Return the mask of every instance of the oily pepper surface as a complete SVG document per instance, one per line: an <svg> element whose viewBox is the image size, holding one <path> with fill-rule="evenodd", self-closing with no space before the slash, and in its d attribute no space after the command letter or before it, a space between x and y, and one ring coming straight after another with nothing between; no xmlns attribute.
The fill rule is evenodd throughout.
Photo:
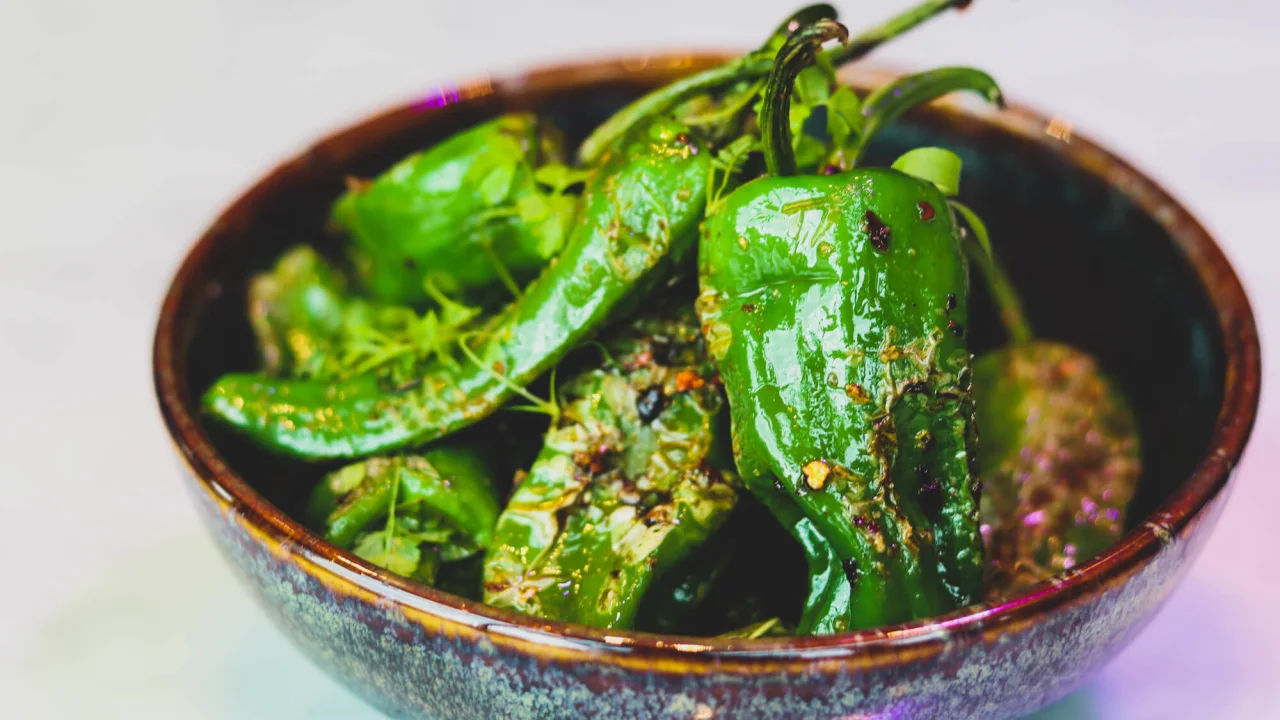
<svg viewBox="0 0 1280 720"><path fill-rule="evenodd" d="M464 340L464 357L437 360L426 368L415 383L393 388L364 376L338 382L271 380L256 374L232 374L221 377L203 396L204 408L214 419L235 428L266 449L308 460L362 456L422 445L485 418L621 312L644 298L658 283L668 278L673 266L693 248L705 202L709 160L687 128L673 121L660 119L645 126L606 156L588 179L580 218L563 252L512 303Z"/></svg>
<svg viewBox="0 0 1280 720"><path fill-rule="evenodd" d="M485 564L484 597L487 603L537 616L603 627L631 627L643 599L654 581L695 551L728 518L737 500L733 477L718 470L711 461L722 418L723 397L704 354L693 312L685 311L672 318L645 317L607 346L614 363L584 372L567 383L560 394L562 413L528 475L520 482L498 522Z"/></svg>
<svg viewBox="0 0 1280 720"><path fill-rule="evenodd" d="M719 367L731 407L735 457L744 482L809 549L813 589L801 631L828 632L870 627L944 612L975 600L980 595L983 561L978 525L978 486L971 466L976 436L965 330L968 320L968 270L954 217L938 187L891 169L865 168L827 176L769 176L743 184L707 222L700 248L700 311L709 351ZM766 157L771 167L794 168L794 158L770 158L788 152L785 100L772 123L784 128L780 143L770 135L768 109L761 111ZM788 89L798 67L783 48L774 84Z"/></svg>
<svg viewBox="0 0 1280 720"><path fill-rule="evenodd" d="M842 561L852 591L850 627L865 627L936 613L970 602L979 592L982 560L976 513L977 492L969 466L975 433L969 382L969 355L963 335L968 319L968 272L955 238L958 229L937 189L889 169L864 169L834 176L771 178L750 182L734 194L724 212L710 220L700 259L703 290L699 305L711 353L718 363L731 404L738 466L750 487L799 506Z"/></svg>
<svg viewBox="0 0 1280 720"><path fill-rule="evenodd" d="M353 180L332 209L332 220L350 236L349 252L359 280L376 300L395 303L413 303L428 300L423 281L431 272L448 292L482 289L499 283L504 272L527 280L561 249L576 212L576 197L544 192L535 179L538 164L560 159L562 151L559 133L530 113L506 114L458 133L420 153L412 154L373 180Z"/></svg>

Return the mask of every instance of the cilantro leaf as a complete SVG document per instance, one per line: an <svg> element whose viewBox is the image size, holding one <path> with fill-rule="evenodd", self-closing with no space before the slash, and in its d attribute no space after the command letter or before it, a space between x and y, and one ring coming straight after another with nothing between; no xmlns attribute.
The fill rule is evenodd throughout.
<svg viewBox="0 0 1280 720"><path fill-rule="evenodd" d="M399 575L408 576L415 572L421 559L421 551L414 539L398 534L393 527L365 534L358 539L353 550L356 555L369 562Z"/></svg>

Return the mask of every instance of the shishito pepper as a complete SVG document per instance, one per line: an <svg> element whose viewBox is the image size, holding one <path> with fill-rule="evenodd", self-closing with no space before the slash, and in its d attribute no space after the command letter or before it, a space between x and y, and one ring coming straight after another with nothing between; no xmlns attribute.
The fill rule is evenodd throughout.
<svg viewBox="0 0 1280 720"><path fill-rule="evenodd" d="M423 281L430 272L445 291L475 290L512 280L527 280L561 250L577 211L577 197L559 192L563 187L544 188L538 181L539 166L557 163L563 155L559 133L546 122L529 113L513 113L470 127L421 152L408 156L373 180L349 180L349 188L332 207L332 220L350 236L349 251L359 280L376 300L394 303L413 303L428 300Z"/></svg>
<svg viewBox="0 0 1280 720"><path fill-rule="evenodd" d="M705 352L692 309L669 316L646 316L607 345L614 362L575 377L560 393L560 422L549 431L544 448L503 511L485 561L484 602L533 615L603 627L631 627L643 598L654 580L692 553L728 518L737 500L732 477L716 469L710 460L723 418L723 399Z"/></svg>
<svg viewBox="0 0 1280 720"><path fill-rule="evenodd" d="M694 246L705 201L710 158L685 126L661 117L646 125L608 154L588 178L578 222L562 253L514 301L464 341L463 358L439 359L423 370L415 382L399 387L364 376L338 382L271 380L256 374L232 374L221 377L203 396L204 409L215 419L240 431L266 449L310 460L370 455L421 445L471 424L494 412L624 309L647 295Z"/></svg>
<svg viewBox="0 0 1280 720"><path fill-rule="evenodd" d="M985 226L974 212L953 201L968 225L966 246L998 308L1011 342L980 357L974 362L973 383L982 442L980 473L984 488L980 508L987 553L986 598L1000 598L1084 563L1119 539L1124 531L1127 507L1136 492L1141 470L1140 438L1136 417L1120 389L1091 355L1066 343L1035 337L1015 288L991 249Z"/></svg>
<svg viewBox="0 0 1280 720"><path fill-rule="evenodd" d="M329 473L313 492L308 511L314 523L323 528L325 539L391 571L432 584L439 564L464 560L489 547L499 510L491 471L476 449L463 445L441 445L414 455L369 458Z"/></svg>
<svg viewBox="0 0 1280 720"><path fill-rule="evenodd" d="M988 597L999 597L1024 588L1083 563L1119 539L1124 530L1126 507L1134 495L1141 468L1136 418L1122 395L1090 355L1066 344L1042 340L1008 346L984 355L974 363L974 385L983 440L981 471L984 488L981 510L989 557Z"/></svg>
<svg viewBox="0 0 1280 720"><path fill-rule="evenodd" d="M731 408L735 458L744 482L806 546L811 562L811 595L800 631L837 632L937 614L971 602L980 597L984 555L978 525L978 487L972 467L976 438L965 327L968 321L968 271L956 222L942 193L932 184L888 168L860 168L824 176L795 176L787 114L795 76L811 62L821 42L846 34L837 23L821 21L796 32L779 53L760 118L768 175L740 186L707 221L699 251L701 293L698 304L710 352L720 368ZM986 75L970 70L965 79L904 99L919 103L950 90L970 88L998 101L999 91ZM900 113L890 99L873 113ZM862 127L876 127L876 116L869 116Z"/></svg>

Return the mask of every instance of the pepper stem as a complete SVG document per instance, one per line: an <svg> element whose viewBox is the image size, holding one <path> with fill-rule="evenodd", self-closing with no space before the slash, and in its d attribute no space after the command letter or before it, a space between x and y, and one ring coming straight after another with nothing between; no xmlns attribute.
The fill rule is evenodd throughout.
<svg viewBox="0 0 1280 720"><path fill-rule="evenodd" d="M862 32L851 42L830 51L825 56L835 67L858 59L871 52L882 44L903 34L935 16L949 9L963 9L970 4L972 0L929 0L903 12L880 25Z"/></svg>
<svg viewBox="0 0 1280 720"><path fill-rule="evenodd" d="M695 95L716 90L742 80L753 80L768 75L773 66L774 53L758 50L723 64L683 78L648 93L617 112L596 128L579 147L578 156L583 165L591 165L621 137L647 118L666 112ZM878 48L882 44L908 32L924 22L952 8L964 8L971 0L926 0L918 5L859 35L843 47L830 51L826 56L834 67L856 61ZM805 8L791 16L779 29L805 18L810 8Z"/></svg>
<svg viewBox="0 0 1280 720"><path fill-rule="evenodd" d="M778 26L768 40L757 52L766 52L771 54L780 48L786 42L787 38L801 27L812 24L823 19L838 20L838 11L829 4L813 4L799 9Z"/></svg>
<svg viewBox="0 0 1280 720"><path fill-rule="evenodd" d="M796 174L796 163L792 142L790 123L791 98L796 78L800 72L813 63L823 43L833 39L846 42L849 34L844 26L832 20L822 19L798 29L791 35L778 53L771 73L764 89L759 119L764 156L768 173L774 176L788 176Z"/></svg>

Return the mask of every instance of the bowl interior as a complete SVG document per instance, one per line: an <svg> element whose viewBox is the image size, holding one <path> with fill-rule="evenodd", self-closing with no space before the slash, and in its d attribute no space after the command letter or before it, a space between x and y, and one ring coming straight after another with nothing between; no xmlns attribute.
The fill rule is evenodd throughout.
<svg viewBox="0 0 1280 720"><path fill-rule="evenodd" d="M913 114L886 133L872 150L871 162L887 162L911 147L936 144L957 151L964 159L961 197L984 217L1039 335L1063 340L1092 352L1128 395L1140 419L1145 471L1129 523L1138 524L1191 473L1210 442L1224 387L1224 347L1212 305L1185 255L1150 214L1098 177L1069 163L1047 144L1018 136L972 117L937 108ZM186 401L191 404L219 373L255 368L254 344L245 317L245 284L252 273L267 268L286 247L299 242L331 243L323 229L329 205L343 189L346 175L368 176L459 129L503 111L528 108L550 117L573 143L652 81L638 77L598 84L508 92L501 90L433 107L431 102L395 111L319 143L273 174L219 222L185 293L176 325L186 333L177 366L186 368ZM204 428L231 468L276 506L293 515L322 469L270 457L214 427ZM988 296L975 278L970 338L977 354L1004 341ZM511 445L512 436L493 435L495 444Z"/></svg>

